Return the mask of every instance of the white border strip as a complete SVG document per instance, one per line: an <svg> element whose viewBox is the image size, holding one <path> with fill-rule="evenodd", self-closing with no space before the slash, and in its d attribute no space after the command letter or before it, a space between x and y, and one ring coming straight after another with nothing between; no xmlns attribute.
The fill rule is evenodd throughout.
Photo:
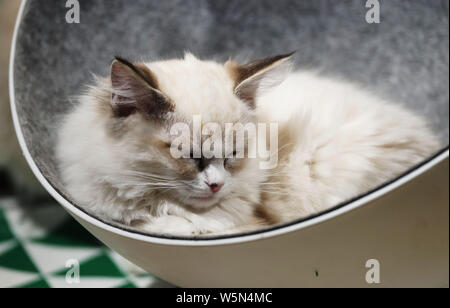
<svg viewBox="0 0 450 308"><path fill-rule="evenodd" d="M203 240L199 239L191 240L166 239L143 235L134 233L117 228L102 222L88 215L70 203L53 188L42 174L35 163L27 147L18 118L15 102L14 81L14 67L16 43L18 31L23 15L27 0L23 0L20 9L16 22L11 49L9 73L9 90L12 115L17 136L24 155L35 176L51 195L69 212L90 224L107 231L128 238L150 243L178 246L210 246L242 243L281 235L308 227L325 221L353 210L379 197L392 191L425 172L449 157L449 150L403 177L392 183L372 193L338 209L311 219L289 226L273 230L250 235L244 235L239 237L227 238L212 240Z"/></svg>

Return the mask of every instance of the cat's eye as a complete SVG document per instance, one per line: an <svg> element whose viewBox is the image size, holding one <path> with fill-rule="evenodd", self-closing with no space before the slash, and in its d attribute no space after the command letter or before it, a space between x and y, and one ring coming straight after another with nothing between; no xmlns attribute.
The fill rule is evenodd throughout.
<svg viewBox="0 0 450 308"><path fill-rule="evenodd" d="M226 159L236 158L237 152L238 151L233 151L231 156L229 155L226 156L230 156Z"/></svg>
<svg viewBox="0 0 450 308"><path fill-rule="evenodd" d="M230 164L232 160L237 158L236 155L237 155L237 151L235 151L232 153L232 157L228 158L225 158L224 161L224 166L226 166Z"/></svg>

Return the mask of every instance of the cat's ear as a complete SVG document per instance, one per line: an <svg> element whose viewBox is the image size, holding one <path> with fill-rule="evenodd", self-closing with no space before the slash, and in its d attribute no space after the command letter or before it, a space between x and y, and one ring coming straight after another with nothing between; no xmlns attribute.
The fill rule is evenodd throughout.
<svg viewBox="0 0 450 308"><path fill-rule="evenodd" d="M111 66L111 78L112 92L111 101L115 116L120 117L127 117L132 114L139 112L145 116L154 119L162 119L169 112L174 111L174 106L170 101L158 88L158 81L152 72L144 64L134 64L122 58L116 57Z"/></svg>
<svg viewBox="0 0 450 308"><path fill-rule="evenodd" d="M259 92L269 89L281 83L286 77L291 67L290 59L295 52L289 54L276 56L260 60L254 61L244 65L241 65L233 61L226 62L225 67L230 74L235 84L234 92L239 98L248 103L251 108L255 108L255 99Z"/></svg>

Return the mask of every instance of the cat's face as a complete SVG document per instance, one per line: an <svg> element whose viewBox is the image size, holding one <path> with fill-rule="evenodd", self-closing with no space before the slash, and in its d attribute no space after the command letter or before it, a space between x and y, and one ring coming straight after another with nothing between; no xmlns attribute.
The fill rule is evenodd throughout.
<svg viewBox="0 0 450 308"><path fill-rule="evenodd" d="M281 69L286 69L282 65L289 56L281 56L254 62L243 66L233 62L228 62L224 65L213 62L201 61L188 54L183 60L175 60L145 64L132 64L120 58L113 62L111 72L112 95L111 100L111 127L118 144L127 149L120 158L119 165L126 169L123 173L132 177L136 187L130 189L144 196L145 192L157 194L163 198L197 210L208 208L227 198L245 198L248 192L244 187L257 191L261 177L257 158L247 158L248 146L255 144L257 136L249 130L244 133L245 143L237 143L235 138L226 138L226 136L236 136L231 125L238 124L257 124L255 103L257 92L263 82L275 81L274 76ZM215 152L215 156L205 155L206 141L209 149L221 145L221 150ZM174 143L181 157L173 154ZM183 133L175 127L188 128Z"/></svg>
<svg viewBox="0 0 450 308"><path fill-rule="evenodd" d="M239 158L244 151L245 147L238 147L232 142L225 146L225 141L218 137L208 136L208 139L216 144L223 143L223 156L206 158L203 154L196 157L193 149L196 145L200 149L205 143L205 137L196 142L192 138L186 140L186 144L191 146L182 152L183 157L178 158L171 154L171 145L175 138L167 128L162 128L158 134L146 145L141 143L139 151L148 150L150 154L147 161L143 161L140 165L140 170L157 177L154 182L163 184L167 190L163 189L159 191L167 199L194 208L200 209L207 208L225 199L235 196L243 185L249 185L249 181L257 181L259 172L257 158ZM246 139L250 142L254 142L255 135ZM224 148L231 149L226 153Z"/></svg>

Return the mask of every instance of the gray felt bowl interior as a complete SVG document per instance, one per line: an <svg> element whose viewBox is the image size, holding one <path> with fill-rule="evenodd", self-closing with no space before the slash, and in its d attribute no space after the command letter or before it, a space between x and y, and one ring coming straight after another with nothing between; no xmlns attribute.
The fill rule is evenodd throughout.
<svg viewBox="0 0 450 308"><path fill-rule="evenodd" d="M65 0L30 0L26 4L17 36L14 67L14 82L15 102L19 121L28 149L41 172L58 191L66 196L66 191L59 177L53 152L55 121L70 108L70 100L91 77L91 73L106 74L115 54L135 59L158 59L182 56L186 49L203 58L225 60L231 57L253 59L297 50L295 61L298 68L313 68L327 74L341 76L365 86L382 96L407 105L427 118L442 142L442 149L448 145L449 129L449 2L445 0L397 1L381 1L381 24L367 24L365 1L286 1L261 0L241 1L233 0L197 1L167 0L163 1L143 0L81 0L81 24L69 24L65 23Z"/></svg>

